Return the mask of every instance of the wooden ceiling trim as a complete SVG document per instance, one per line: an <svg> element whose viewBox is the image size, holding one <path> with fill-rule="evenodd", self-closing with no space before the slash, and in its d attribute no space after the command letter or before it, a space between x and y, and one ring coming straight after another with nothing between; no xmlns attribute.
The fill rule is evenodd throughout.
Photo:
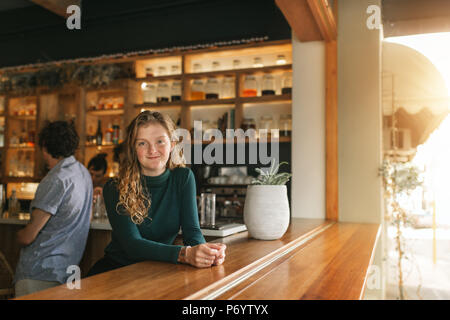
<svg viewBox="0 0 450 320"><path fill-rule="evenodd" d="M32 2L64 18L67 17L67 7L71 5L74 5L81 6L81 0L29 0Z"/></svg>
<svg viewBox="0 0 450 320"><path fill-rule="evenodd" d="M275 2L285 17L299 41L303 42L310 41L317 41L324 40L317 24L309 6L307 0L275 0Z"/></svg>

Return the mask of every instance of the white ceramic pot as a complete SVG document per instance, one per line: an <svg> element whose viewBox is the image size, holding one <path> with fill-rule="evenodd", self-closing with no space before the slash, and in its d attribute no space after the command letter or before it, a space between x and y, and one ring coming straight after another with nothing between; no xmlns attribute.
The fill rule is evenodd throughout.
<svg viewBox="0 0 450 320"><path fill-rule="evenodd" d="M287 189L285 185L252 185L247 188L244 210L244 220L251 237L262 240L273 240L281 238L284 234L289 226L290 214L289 204L287 194Z"/></svg>

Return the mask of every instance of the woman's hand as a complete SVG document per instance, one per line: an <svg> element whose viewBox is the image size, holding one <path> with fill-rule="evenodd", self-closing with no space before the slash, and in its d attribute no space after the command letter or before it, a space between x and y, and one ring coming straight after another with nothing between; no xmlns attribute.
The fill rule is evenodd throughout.
<svg viewBox="0 0 450 320"><path fill-rule="evenodd" d="M187 247L185 254L185 262L199 268L204 268L223 263L225 256L225 252L226 246L223 244L208 243L204 243L193 247Z"/></svg>

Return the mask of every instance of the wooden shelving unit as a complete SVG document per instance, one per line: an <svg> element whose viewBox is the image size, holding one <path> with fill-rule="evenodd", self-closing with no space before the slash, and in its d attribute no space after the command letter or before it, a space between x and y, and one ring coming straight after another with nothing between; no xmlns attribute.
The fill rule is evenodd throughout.
<svg viewBox="0 0 450 320"><path fill-rule="evenodd" d="M116 81L108 87L99 89L85 88L73 85L67 86L57 90L50 90L46 88L37 88L31 95L9 94L0 96L0 121L4 120L4 145L0 147L1 171L0 175L2 183L15 182L39 182L46 172L38 147L18 147L10 144L13 131L19 134L21 124L26 123L28 132L32 126L34 144L37 145L37 134L46 121L73 120L80 137L80 145L76 155L77 159L86 165L92 156L101 152L107 152L108 165L112 164L112 156L115 145L107 144L100 146L89 143L88 137L96 131L98 118L102 121L103 137L109 124L115 121L119 124L123 137L127 124L143 109L157 110L169 114L180 127L191 130L194 120L208 120L212 123L229 110L234 109L235 128L240 128L244 118L255 117L256 123L261 115L268 114L274 116L275 124L277 115L291 112L291 94L281 94L280 85L281 74L292 70L292 47L290 41L278 41L269 43L262 43L206 49L169 54L142 56L134 58L136 78ZM190 100L191 82L195 79L217 78L220 82L225 76L231 76L234 80L234 97L213 99ZM157 103L144 103L141 87L142 82L158 83L163 82L181 81L181 100ZM261 96L261 89L258 96L245 98L242 94L245 75L254 75L261 82L261 76L266 73L270 73L276 77L277 85L277 94L269 96ZM26 177L8 176L12 154L19 152L32 152L34 167L32 176ZM20 105L22 100L26 105L31 103L35 106L32 114L15 114L13 109ZM113 106L99 110L96 106L102 98L106 101L120 98L120 108L117 101L113 101ZM252 68L252 59L257 56L261 57L265 66ZM286 55L286 64L276 65L276 56L280 54ZM203 67L202 72L193 72L194 63L200 63ZM220 67L217 71L210 68L212 61L220 61ZM154 72L153 76L147 76L145 68L152 66ZM237 68L232 66L233 59L241 59L241 65ZM166 67L167 74L162 75L158 74L160 66ZM291 137L280 137L278 142L291 142ZM173 65L177 65L177 74L170 74ZM210 144L212 141L193 141L192 143Z"/></svg>

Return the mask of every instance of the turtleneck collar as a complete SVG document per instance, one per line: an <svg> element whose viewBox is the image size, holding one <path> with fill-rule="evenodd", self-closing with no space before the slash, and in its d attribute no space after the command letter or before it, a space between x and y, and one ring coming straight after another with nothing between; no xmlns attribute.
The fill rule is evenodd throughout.
<svg viewBox="0 0 450 320"><path fill-rule="evenodd" d="M148 187L152 187L160 185L165 183L170 175L170 171L167 167L166 170L161 175L157 176L150 176L142 175L142 176L145 180L146 184Z"/></svg>

